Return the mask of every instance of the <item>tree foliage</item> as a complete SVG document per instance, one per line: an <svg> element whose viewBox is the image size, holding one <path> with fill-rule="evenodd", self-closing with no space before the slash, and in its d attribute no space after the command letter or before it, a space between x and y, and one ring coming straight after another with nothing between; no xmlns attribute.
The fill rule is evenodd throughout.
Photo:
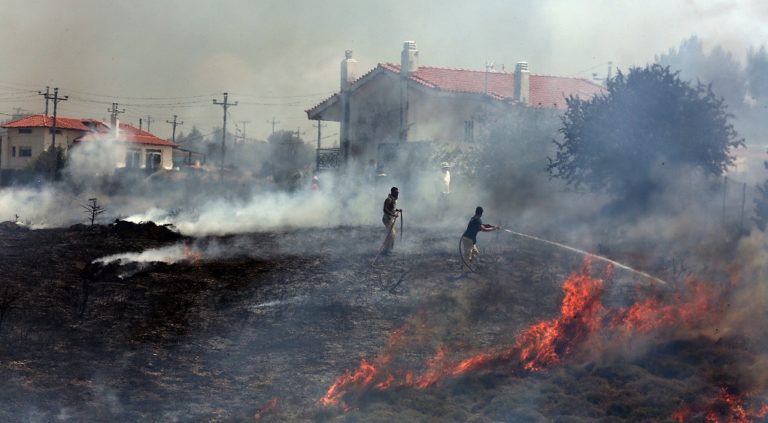
<svg viewBox="0 0 768 423"><path fill-rule="evenodd" d="M711 84L715 94L724 98L727 105L733 109L739 109L744 105L744 101L747 90L747 77L741 65L733 56L731 52L727 51L720 46L714 46L708 54L704 50L702 39L692 35L689 39L683 40L678 48L672 48L666 53L656 57L656 63L679 73L680 79L690 83L701 82L705 84Z"/></svg>
<svg viewBox="0 0 768 423"><path fill-rule="evenodd" d="M697 168L707 175L721 175L735 161L730 149L743 145L731 123L724 102L713 93L710 87L700 83L694 86L680 79L677 73L656 64L640 68L632 68L626 75L620 72L607 83L607 91L586 101L575 97L567 99L568 108L563 117L560 132L564 138L561 142L555 141L557 151L554 158L550 157L548 167L551 176L564 179L569 185L584 185L596 191L606 191L618 200L644 201L664 187L656 175L663 170L681 170Z"/></svg>
<svg viewBox="0 0 768 423"><path fill-rule="evenodd" d="M768 226L768 181L764 181L761 185L757 187L759 194L754 199L754 215L753 220L759 230L764 232Z"/></svg>
<svg viewBox="0 0 768 423"><path fill-rule="evenodd" d="M289 189L293 190L299 188L306 171L311 168L314 163L315 156L313 147L305 142L293 131L281 130L273 133L269 136L268 141L270 148L270 156L271 173L276 183Z"/></svg>
<svg viewBox="0 0 768 423"><path fill-rule="evenodd" d="M483 188L492 193L491 204L501 207L518 207L529 205L539 197L547 195L548 181L546 170L546 158L552 149L549 141L558 134L558 116L553 109L515 107L487 119L478 138L480 147L476 163L476 171Z"/></svg>
<svg viewBox="0 0 768 423"><path fill-rule="evenodd" d="M66 164L66 159L63 147L56 146L56 147L45 150L30 163L30 169L41 176L42 178L50 180L61 180L61 173Z"/></svg>
<svg viewBox="0 0 768 423"><path fill-rule="evenodd" d="M749 90L752 97L759 101L763 101L768 100L768 54L764 45L758 49L750 48L747 57L747 61L746 72Z"/></svg>

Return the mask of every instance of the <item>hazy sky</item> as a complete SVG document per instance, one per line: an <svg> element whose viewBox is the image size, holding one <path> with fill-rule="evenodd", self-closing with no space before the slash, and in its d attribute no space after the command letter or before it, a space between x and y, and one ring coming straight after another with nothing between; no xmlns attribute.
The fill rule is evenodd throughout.
<svg viewBox="0 0 768 423"><path fill-rule="evenodd" d="M205 134L222 122L222 107L211 104L226 90L239 105L230 109L228 128L235 122L246 121L247 137L266 138L272 127L267 121L275 117L279 128L305 131L304 138L313 141L317 133L303 111L339 89L338 67L346 49L353 49L361 74L381 62L398 62L403 40L415 40L419 48L421 64L481 70L489 59L510 71L516 61L529 61L532 73L591 78L592 72L605 73L608 60L622 68L644 64L693 34L704 40L705 48L719 43L741 58L749 47L768 43L768 1L677 0L633 1L599 0L499 0L495 1L421 0L354 1L348 0L301 1L279 0L0 0L0 121L18 107L38 113L44 110L44 99L35 93L50 85L71 98L59 104L60 116L106 118L112 101L127 111L119 117L138 126L139 118L152 117L151 131L162 137L170 137L173 114L186 123L177 130L188 132L194 124ZM331 125L325 135L338 131ZM323 141L332 144L337 136Z"/></svg>

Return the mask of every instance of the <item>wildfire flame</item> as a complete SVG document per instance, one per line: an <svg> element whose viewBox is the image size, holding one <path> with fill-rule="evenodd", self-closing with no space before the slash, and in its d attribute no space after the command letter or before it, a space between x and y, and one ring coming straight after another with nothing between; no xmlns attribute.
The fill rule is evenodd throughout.
<svg viewBox="0 0 768 423"><path fill-rule="evenodd" d="M748 393L740 395L725 387L720 387L717 394L712 398L699 405L698 407L686 406L675 412L671 418L680 423L702 420L708 423L748 423L768 416L768 405L764 404L756 408L752 406L751 401L752 394Z"/></svg>
<svg viewBox="0 0 768 423"><path fill-rule="evenodd" d="M499 364L513 364L513 371L522 374L542 371L560 364L592 338L625 340L635 335L645 335L667 327L684 328L695 327L716 316L722 308L718 291L705 284L690 279L675 295L651 296L625 308L607 308L602 302L606 282L613 278L613 266L609 264L601 278L593 277L591 262L588 257L579 271L570 275L563 283L564 297L557 317L532 324L518 335L512 346L492 351L485 351L461 360L454 359L446 347L439 347L433 357L427 360L423 366L425 370L419 376L413 371L399 372L389 368L396 346L404 341L404 329L394 331L384 353L371 362L363 360L356 370L349 370L337 379L320 401L323 406L341 406L345 411L350 408L345 401L359 397L368 389L385 390L394 387L411 387L424 389L439 383L446 378L455 378Z"/></svg>
<svg viewBox="0 0 768 423"><path fill-rule="evenodd" d="M254 414L254 420L256 421L260 420L267 414L277 409L278 405L279 405L277 397L274 397L269 401Z"/></svg>

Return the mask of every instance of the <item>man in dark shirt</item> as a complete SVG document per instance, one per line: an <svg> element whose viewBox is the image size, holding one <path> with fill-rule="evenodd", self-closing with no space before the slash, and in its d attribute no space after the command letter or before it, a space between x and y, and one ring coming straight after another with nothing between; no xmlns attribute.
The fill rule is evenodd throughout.
<svg viewBox="0 0 768 423"><path fill-rule="evenodd" d="M390 254L394 246L394 242L396 233L395 223L397 218L402 211L401 209L397 209L397 201L399 194L399 189L396 187L392 187L388 196L384 201L382 222L387 229L387 237L384 243L382 254L386 255Z"/></svg>
<svg viewBox="0 0 768 423"><path fill-rule="evenodd" d="M479 206L476 208L475 215L470 220L461 240L463 255L463 265L470 266L473 260L479 253L476 243L476 237L478 232L490 232L498 229L500 227L482 223L483 208Z"/></svg>

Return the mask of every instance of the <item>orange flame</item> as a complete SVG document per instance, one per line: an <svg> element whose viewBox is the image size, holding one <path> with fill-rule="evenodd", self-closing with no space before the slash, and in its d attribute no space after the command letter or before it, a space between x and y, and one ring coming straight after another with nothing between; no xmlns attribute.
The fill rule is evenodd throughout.
<svg viewBox="0 0 768 423"><path fill-rule="evenodd" d="M748 393L741 395L732 392L725 387L721 387L715 397L708 400L700 406L701 414L705 422L712 423L747 423L751 422L755 419L761 419L768 415L768 405L763 405L756 409L749 408L748 400L752 395ZM688 405L673 413L672 418L679 423L682 423L696 420L695 415L694 407Z"/></svg>
<svg viewBox="0 0 768 423"><path fill-rule="evenodd" d="M190 262L195 265L199 265L199 264L203 257L202 253L188 245L184 245L184 256L185 260Z"/></svg>
<svg viewBox="0 0 768 423"><path fill-rule="evenodd" d="M379 373L375 366L363 359L357 369L353 371L348 371L338 379L329 389L324 397L319 402L326 407L340 404L345 411L350 408L343 402L343 397L347 394L353 391L361 391L372 383L374 379Z"/></svg>
<svg viewBox="0 0 768 423"><path fill-rule="evenodd" d="M672 326L694 327L703 323L705 318L717 318L722 293L692 279L668 301L659 296L650 297L627 308L607 309L602 303L605 281L612 277L613 267L609 265L602 278L591 277L591 261L587 258L579 271L570 275L563 283L564 296L558 317L533 324L521 332L511 347L494 351L485 351L461 360L453 360L445 346L439 347L434 356L426 361L424 372L417 376L413 371L397 372L390 370L395 351L405 340L405 329L401 328L392 333L383 353L371 363L363 359L357 370L345 372L329 389L319 403L325 406L341 405L346 411L345 397L359 396L369 389L386 390L399 385L424 389L437 384L445 378L454 378L498 364L511 363L518 365L521 372L538 372L559 364L597 334L605 335L599 339L613 339L648 333ZM686 422L691 410L681 408L671 418Z"/></svg>
<svg viewBox="0 0 768 423"><path fill-rule="evenodd" d="M269 401L254 414L254 420L257 421L263 419L264 415L273 411L277 409L278 405L278 397L274 397Z"/></svg>

